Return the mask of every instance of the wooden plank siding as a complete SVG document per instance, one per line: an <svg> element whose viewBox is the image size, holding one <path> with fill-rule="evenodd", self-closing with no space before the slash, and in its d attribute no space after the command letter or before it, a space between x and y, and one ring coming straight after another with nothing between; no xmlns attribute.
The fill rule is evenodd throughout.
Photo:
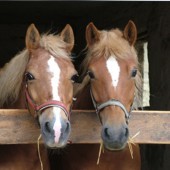
<svg viewBox="0 0 170 170"><path fill-rule="evenodd" d="M129 122L130 136L134 136L138 132L140 131L140 134L133 140L137 143L146 144L150 143L163 144L170 144L170 111L133 111ZM7 109L0 109L0 144L19 144L36 143L39 135L40 131L38 124L34 119L28 112L27 110ZM73 143L99 143L101 140L100 136L101 130L101 126L96 114L92 111L88 110L89 111L81 110L74 110L71 116L71 121L72 129L70 139Z"/></svg>

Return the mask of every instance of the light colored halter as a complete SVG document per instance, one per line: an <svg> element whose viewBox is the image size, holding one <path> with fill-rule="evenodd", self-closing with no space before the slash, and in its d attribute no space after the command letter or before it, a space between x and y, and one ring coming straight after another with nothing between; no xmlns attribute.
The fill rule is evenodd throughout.
<svg viewBox="0 0 170 170"><path fill-rule="evenodd" d="M120 107L123 111L125 115L126 121L128 123L130 116L131 110L132 112L132 108L133 102L132 104L129 112L127 111L125 107L120 101L115 99L111 99L105 102L98 104L100 103L97 103L94 97L91 89L90 88L90 93L94 107L96 111L96 115L97 114L99 118L101 123L102 123L99 113L102 109L108 106L112 106L111 105Z"/></svg>

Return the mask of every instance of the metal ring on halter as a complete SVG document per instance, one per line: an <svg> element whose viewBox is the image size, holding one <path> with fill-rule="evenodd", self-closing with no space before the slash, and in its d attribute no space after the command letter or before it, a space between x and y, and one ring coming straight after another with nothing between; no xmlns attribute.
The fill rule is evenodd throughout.
<svg viewBox="0 0 170 170"><path fill-rule="evenodd" d="M125 117L128 124L129 117L130 119L130 114L132 110L132 106L131 104L130 112L128 112L123 104L119 101L115 99L111 99L103 103L99 104L97 103L95 99L91 90L90 88L90 93L92 100L94 106L96 110L96 112L102 124L102 122L99 114L100 110L108 106L112 106L111 105L120 107L123 111L125 113Z"/></svg>

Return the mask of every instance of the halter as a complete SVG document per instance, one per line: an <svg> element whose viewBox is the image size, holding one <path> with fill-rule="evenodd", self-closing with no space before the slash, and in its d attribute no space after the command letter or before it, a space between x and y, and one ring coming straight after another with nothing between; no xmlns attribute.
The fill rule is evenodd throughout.
<svg viewBox="0 0 170 170"><path fill-rule="evenodd" d="M90 88L90 93L94 107L95 107L96 113L97 114L99 118L101 123L102 123L101 118L99 114L100 111L104 108L108 106L112 106L111 105L120 107L123 111L125 115L126 121L128 123L130 116L130 114L132 110L132 106L133 104L131 105L129 113L128 111L127 111L125 107L120 101L115 99L111 99L105 102L98 104L100 103L97 103L94 97L91 89Z"/></svg>
<svg viewBox="0 0 170 170"><path fill-rule="evenodd" d="M71 107L69 112L68 113L66 106L61 101L53 100L48 101L40 105L37 105L32 99L29 94L27 85L26 83L25 94L26 98L26 102L33 108L35 113L36 113L36 116L39 116L42 111L48 108L53 107L57 107L63 110L66 115L68 118L69 119L70 119Z"/></svg>

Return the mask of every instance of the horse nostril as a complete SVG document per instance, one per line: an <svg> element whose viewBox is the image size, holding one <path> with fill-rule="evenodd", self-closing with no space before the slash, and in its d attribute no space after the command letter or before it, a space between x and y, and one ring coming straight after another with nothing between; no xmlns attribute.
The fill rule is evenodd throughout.
<svg viewBox="0 0 170 170"><path fill-rule="evenodd" d="M50 123L51 122L46 122L45 125L45 129L49 134L51 132Z"/></svg>
<svg viewBox="0 0 170 170"><path fill-rule="evenodd" d="M70 127L70 123L68 122L67 121L66 126L65 133L69 132Z"/></svg>
<svg viewBox="0 0 170 170"><path fill-rule="evenodd" d="M128 137L129 133L129 132L128 128L125 128L125 136Z"/></svg>
<svg viewBox="0 0 170 170"><path fill-rule="evenodd" d="M108 130L108 128L105 128L104 131L105 137L109 139L110 137Z"/></svg>

